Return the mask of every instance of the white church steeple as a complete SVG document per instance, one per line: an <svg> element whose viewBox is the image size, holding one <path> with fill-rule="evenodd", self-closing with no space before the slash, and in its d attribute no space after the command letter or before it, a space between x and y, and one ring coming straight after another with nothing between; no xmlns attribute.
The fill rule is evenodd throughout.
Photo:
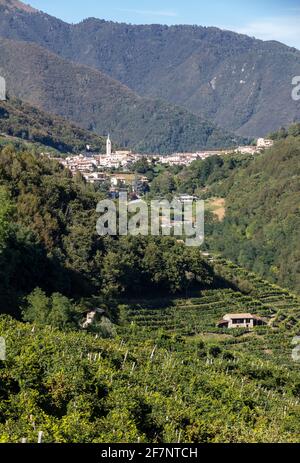
<svg viewBox="0 0 300 463"><path fill-rule="evenodd" d="M110 139L110 135L108 134L106 145L106 155L109 156L112 154L112 144Z"/></svg>

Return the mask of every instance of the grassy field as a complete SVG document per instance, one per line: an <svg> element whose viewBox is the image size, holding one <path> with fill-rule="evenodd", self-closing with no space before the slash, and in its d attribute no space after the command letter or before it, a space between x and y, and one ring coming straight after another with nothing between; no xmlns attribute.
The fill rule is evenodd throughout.
<svg viewBox="0 0 300 463"><path fill-rule="evenodd" d="M205 205L206 209L216 215L219 221L223 221L225 217L226 213L226 202L224 198L211 198L207 200L206 199Z"/></svg>

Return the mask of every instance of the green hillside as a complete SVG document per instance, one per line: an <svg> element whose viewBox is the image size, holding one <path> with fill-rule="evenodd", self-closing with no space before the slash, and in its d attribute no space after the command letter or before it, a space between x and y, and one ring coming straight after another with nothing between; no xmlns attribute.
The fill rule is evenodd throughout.
<svg viewBox="0 0 300 463"><path fill-rule="evenodd" d="M225 313L252 313L263 317L272 329L268 328L260 328L261 334L261 351L258 355L265 359L274 354L287 364L291 364L290 349L280 350L284 346L280 343L276 348L278 335L287 336L287 340L300 331L300 297L280 287L265 281L257 275L237 266L231 262L219 257L214 257L212 264L217 275L221 276L234 285L230 288L222 289L213 289L202 291L201 295L193 294L184 298L141 300L132 301L129 305L122 306L122 313L125 321L134 324L145 332L162 330L170 334L197 337L202 336L227 342L229 338L233 339L236 337L228 335L228 330L224 331L216 327L216 323L220 320ZM248 347L254 342L259 345L259 336L247 334L246 339L239 333L241 339L234 342L232 347L238 350L240 345ZM267 353L267 343L276 351ZM288 336L285 330L290 330Z"/></svg>
<svg viewBox="0 0 300 463"><path fill-rule="evenodd" d="M162 168L153 175L150 171L145 171L151 180L150 191L151 197L184 194L194 194L205 201L206 212L205 225L205 248L220 251L223 255L272 281L299 293L300 289L299 245L300 217L299 207L300 199L300 125L296 123L288 129L283 129L270 135L275 141L274 147L254 156L247 154L233 153L221 156L211 156L204 160L199 159L185 167L172 167Z"/></svg>
<svg viewBox="0 0 300 463"><path fill-rule="evenodd" d="M189 112L185 109L157 99L143 98L125 86L98 70L66 60L33 43L4 39L0 36L0 73L6 80L8 94L51 114L56 114L85 129L90 130L101 136L111 134L113 140L124 148L130 148L138 152L166 154L176 151L195 151L206 148L232 147L244 142L243 138L234 135L220 128L215 124Z"/></svg>
<svg viewBox="0 0 300 463"><path fill-rule="evenodd" d="M173 237L121 237L99 236L96 231L96 226L99 216L95 210L99 200L106 198L106 194L97 191L93 185L87 184L80 175L73 177L71 173L56 162L27 151L19 152L8 146L0 151L0 311L17 313L23 297L39 287L49 294L58 292L78 301L82 297L96 295L108 298L120 293L129 294L149 294L156 290L160 293L175 293L183 291L186 286L192 284L209 285L213 284L213 276L210 267L202 257L199 249L180 246Z"/></svg>
<svg viewBox="0 0 300 463"><path fill-rule="evenodd" d="M63 153L78 153L86 149L86 145L90 145L91 149L101 153L105 153L106 140L93 133L71 124L61 117L48 114L26 103L14 98L10 98L6 101L0 101L0 134L8 135L8 143L12 138L17 138L16 142L27 142L42 145L46 148L52 148Z"/></svg>
<svg viewBox="0 0 300 463"><path fill-rule="evenodd" d="M298 424L300 416L300 378L298 365L292 361L292 336L299 331L292 319L299 318L300 300L286 291L272 285L224 260L215 257L214 264L222 274L232 272L242 278L247 278L253 285L251 297L233 289L209 290L185 299L134 301L119 306L120 319L113 339L96 339L94 334L69 332L63 333L49 327L19 323L7 317L0 317L0 333L7 341L7 361L0 362L1 396L5 400L1 408L0 433L2 442L20 442L21 437L36 443L38 431L43 431L43 442L177 443L264 442L298 442L300 437ZM248 309L269 319L269 326L249 332L239 330L231 332L216 328L216 320L229 311L234 312Z"/></svg>
<svg viewBox="0 0 300 463"><path fill-rule="evenodd" d="M216 223L213 229L210 245L220 250L224 255L242 265L251 269L274 282L299 292L300 288L299 246L300 238L300 212L299 208L300 200L300 137L299 124L295 124L280 137L280 133L272 136L279 138L272 149L266 151L251 162L248 166L235 170L231 176L224 182L213 188L214 192L226 198L226 215L223 223Z"/></svg>

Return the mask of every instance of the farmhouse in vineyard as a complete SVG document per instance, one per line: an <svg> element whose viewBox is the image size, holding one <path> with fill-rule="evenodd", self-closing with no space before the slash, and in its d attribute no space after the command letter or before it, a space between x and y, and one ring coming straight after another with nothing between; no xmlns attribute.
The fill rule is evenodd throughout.
<svg viewBox="0 0 300 463"><path fill-rule="evenodd" d="M250 313L239 313L235 314L227 314L217 323L217 327L224 328L252 328L256 326L260 326L268 324L260 317L255 315L251 315Z"/></svg>

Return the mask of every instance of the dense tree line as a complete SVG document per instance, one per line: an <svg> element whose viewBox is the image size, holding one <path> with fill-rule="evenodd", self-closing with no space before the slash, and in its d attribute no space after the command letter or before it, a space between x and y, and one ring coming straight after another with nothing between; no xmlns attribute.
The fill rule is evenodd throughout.
<svg viewBox="0 0 300 463"><path fill-rule="evenodd" d="M162 168L153 178L151 185L151 193L154 195L163 195L179 193L197 194L202 197L205 197L209 187L219 183L229 177L230 177L233 171L249 164L252 160L247 155L231 155L217 156L212 156L203 160L199 159L195 161L190 165L186 167L175 166L175 167Z"/></svg>

